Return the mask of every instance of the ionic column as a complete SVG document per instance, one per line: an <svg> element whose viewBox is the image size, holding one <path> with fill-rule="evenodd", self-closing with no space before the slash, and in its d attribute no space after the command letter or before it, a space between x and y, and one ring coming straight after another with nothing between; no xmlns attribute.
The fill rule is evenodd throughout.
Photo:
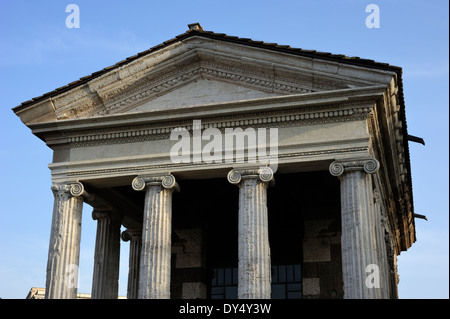
<svg viewBox="0 0 450 319"><path fill-rule="evenodd" d="M380 264L381 286L387 288L383 289L378 289L380 294L378 298L387 299L389 298L390 285L389 282L389 265L387 257L387 253L385 237L386 233L386 222L384 214L384 209L381 196L378 190L374 189L373 193L374 201L374 230L376 235L377 253L376 257L377 261Z"/></svg>
<svg viewBox="0 0 450 319"><path fill-rule="evenodd" d="M110 209L100 210L95 208L92 213L92 218L97 221L97 228L95 250L91 299L118 299L118 294L119 266L120 262L120 231L121 223L120 218L115 212Z"/></svg>
<svg viewBox="0 0 450 319"><path fill-rule="evenodd" d="M372 186L370 175L376 172L379 168L379 164L377 160L373 159L362 159L364 160L344 161L336 161L331 164L329 168L331 175L339 177L341 184L341 213L342 235L341 241L342 255L342 264L344 288L344 298L349 299L357 299L376 298L378 294L377 289L368 280L372 279L368 276L376 275L374 267L379 267L376 261L376 237L370 223L374 218Z"/></svg>
<svg viewBox="0 0 450 319"><path fill-rule="evenodd" d="M161 176L140 176L135 178L132 183L133 189L139 191L146 190L145 199L144 214L142 234L142 244L140 265L138 299L170 299L171 244L172 208L172 193L174 189L179 189L174 177L169 174Z"/></svg>
<svg viewBox="0 0 450 319"><path fill-rule="evenodd" d="M127 295L127 299L137 299L138 297L139 277L140 259L142 243L142 229L128 229L121 234L122 239L126 242L130 240L129 257L129 269L128 278Z"/></svg>
<svg viewBox="0 0 450 319"><path fill-rule="evenodd" d="M82 183L77 182L68 184L53 184L51 188L54 195L54 204L47 266L46 277L46 284L45 299L77 299L78 273L80 248L83 196L89 195L85 192Z"/></svg>
<svg viewBox="0 0 450 319"><path fill-rule="evenodd" d="M266 190L269 182L273 181L273 172L268 166L261 169L235 170L230 171L228 175L228 181L239 186L239 192L238 257L238 299L267 299L271 298L271 268L270 249L268 235L267 194Z"/></svg>

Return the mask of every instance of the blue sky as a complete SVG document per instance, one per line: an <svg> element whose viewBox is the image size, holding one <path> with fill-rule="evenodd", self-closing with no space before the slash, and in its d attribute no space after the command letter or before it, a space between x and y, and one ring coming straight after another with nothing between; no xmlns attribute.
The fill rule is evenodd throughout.
<svg viewBox="0 0 450 319"><path fill-rule="evenodd" d="M402 67L407 120L409 134L425 138L426 146L410 142L415 211L428 217L428 221L416 219L417 242L406 252L402 252L398 259L400 298L449 298L449 148L449 19L448 0L418 1L339 0L319 1L234 1L195 0L185 1L120 1L50 0L44 1L0 0L0 175L0 298L25 298L31 287L44 287L53 200L48 164L52 162L52 153L10 110L23 102L67 84L185 32L189 23L200 22L205 30L307 49L361 57ZM80 266L80 292L90 293L96 224L91 217L91 207L85 206L83 218ZM128 243L122 243L121 250L120 295L126 295L126 282L128 262ZM80 7L80 28L67 29L65 8L72 2ZM380 28L367 29L365 7L372 3L380 7Z"/></svg>

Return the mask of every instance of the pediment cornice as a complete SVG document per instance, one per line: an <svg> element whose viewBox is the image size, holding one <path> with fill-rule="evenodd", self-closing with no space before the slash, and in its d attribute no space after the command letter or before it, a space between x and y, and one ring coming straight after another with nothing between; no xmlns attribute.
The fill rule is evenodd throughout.
<svg viewBox="0 0 450 319"><path fill-rule="evenodd" d="M230 43L222 43L216 40L193 37L180 43L176 43L154 53L142 57L122 67L116 68L77 87L42 101L28 110L31 114L21 117L24 122L35 123L46 121L104 116L132 111L136 107L186 85L198 79L205 79L232 84L237 86L278 96L336 90L389 83L393 75L387 71L358 69L353 66L344 66L335 62L315 60L309 58L290 56L283 53L262 50L258 48L244 47Z"/></svg>
<svg viewBox="0 0 450 319"><path fill-rule="evenodd" d="M46 141L48 146L70 143L72 147L100 144L121 143L141 140L164 139L175 128L184 127L190 131L193 119L201 120L207 127L223 129L227 127L264 127L268 125L275 127L302 125L314 125L324 123L353 121L367 119L376 101L382 98L385 90L383 86L368 87L360 88L292 95L232 102L210 105L202 105L185 108L174 114L171 110L156 110L147 112L114 114L109 116L97 116L79 119L71 119L54 122L41 123L29 125L33 133Z"/></svg>

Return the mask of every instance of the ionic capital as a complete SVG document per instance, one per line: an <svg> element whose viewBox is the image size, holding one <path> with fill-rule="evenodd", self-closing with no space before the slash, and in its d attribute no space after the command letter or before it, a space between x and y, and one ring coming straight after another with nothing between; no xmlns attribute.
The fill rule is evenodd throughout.
<svg viewBox="0 0 450 319"><path fill-rule="evenodd" d="M100 208L94 208L92 212L92 219L95 220L99 220L107 218L108 219L116 218L120 217L115 213L111 207L105 207L105 208L98 209Z"/></svg>
<svg viewBox="0 0 450 319"><path fill-rule="evenodd" d="M178 191L179 187L174 176L170 173L163 175L158 175L138 176L132 180L132 188L137 191L143 191L146 187L151 186L161 186L166 189L172 189Z"/></svg>
<svg viewBox="0 0 450 319"><path fill-rule="evenodd" d="M258 179L262 182L269 183L274 181L274 173L270 167L259 167L261 168L238 169L233 169L228 173L227 178L230 183L235 185L240 184L241 180L250 179Z"/></svg>
<svg viewBox="0 0 450 319"><path fill-rule="evenodd" d="M378 171L380 164L376 159L371 158L369 159L350 160L346 161L335 161L329 165L329 172L334 176L341 176L345 172L356 171L363 171L369 174L372 174Z"/></svg>
<svg viewBox="0 0 450 319"><path fill-rule="evenodd" d="M127 229L121 233L121 236L122 240L126 242L132 240L130 239L136 238L140 239L142 236L142 230L140 229Z"/></svg>
<svg viewBox="0 0 450 319"><path fill-rule="evenodd" d="M60 184L52 184L51 189L55 195L58 193L67 193L74 197L78 197L81 196L87 199L91 199L94 197L88 193L85 189L83 184L80 182L72 182L74 183Z"/></svg>

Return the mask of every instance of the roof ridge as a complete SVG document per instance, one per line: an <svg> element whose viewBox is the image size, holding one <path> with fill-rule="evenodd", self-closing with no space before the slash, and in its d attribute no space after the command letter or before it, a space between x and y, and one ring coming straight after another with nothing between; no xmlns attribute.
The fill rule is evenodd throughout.
<svg viewBox="0 0 450 319"><path fill-rule="evenodd" d="M239 44L246 45L293 54L314 58L318 58L366 67L388 70L396 72L401 76L401 67L390 65L387 63L376 62L373 60L356 57L351 57L341 54L333 54L329 52L322 52L314 50L309 50L298 48L294 48L288 45L281 45L277 43L267 43L263 41L254 40L250 38L243 38L236 36L231 36L224 33L218 33L211 31L204 30L199 23L193 23L188 25L189 29L185 32L150 48L127 58L114 64L92 73L77 80L48 92L42 95L21 103L20 105L13 108L14 113L29 105L33 104L44 99L69 90L85 83L104 74L109 71L132 62L139 58L168 46L176 42L182 41L190 37L198 35L199 36L237 43Z"/></svg>

